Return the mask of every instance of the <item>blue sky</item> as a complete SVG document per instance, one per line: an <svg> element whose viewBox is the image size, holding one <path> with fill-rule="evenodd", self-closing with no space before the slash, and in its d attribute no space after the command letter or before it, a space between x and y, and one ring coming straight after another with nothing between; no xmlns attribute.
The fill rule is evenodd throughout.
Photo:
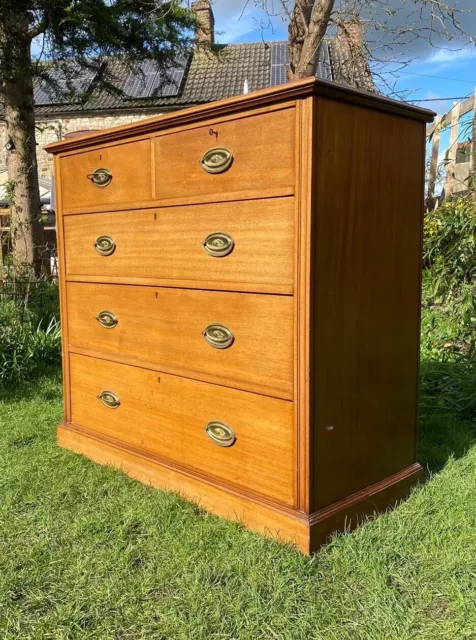
<svg viewBox="0 0 476 640"><path fill-rule="evenodd" d="M400 91L410 91L407 100L424 100L415 103L441 113L448 111L451 107L453 100L442 100L446 98L457 98L469 95L474 92L476 85L476 46L469 45L461 49L462 43L455 41L443 45L449 49L435 49L424 41L420 41L407 53L415 60L408 66L397 73L396 88ZM268 22L266 16L256 8L253 0L246 4L246 0L214 0L213 7L216 23L217 38L218 42L249 42L263 40L287 40L287 25L279 18L274 19L272 27L263 28ZM475 13L463 15L465 29L476 34L476 2ZM475 0L453 0L454 4L463 8L470 7Z"/></svg>
<svg viewBox="0 0 476 640"><path fill-rule="evenodd" d="M434 48L424 39L419 39L403 53L413 60L409 65L397 72L394 78L388 77L398 92L406 92L406 99L419 106L425 107L443 115L450 110L454 101L473 94L476 87L476 46L457 41L441 42L442 48ZM268 18L260 10L256 9L255 0L214 0L212 4L215 17L218 42L249 42L279 40L287 40L287 25L279 18L275 18L270 26ZM476 0L444 0L469 12L461 15L465 31L476 36ZM449 146L450 132L447 128L441 133L440 146L440 161L444 158L445 152ZM471 118L472 112L460 119L459 140L467 139L468 128L463 123ZM395 7L400 7L404 4L402 0L388 0Z"/></svg>
<svg viewBox="0 0 476 640"><path fill-rule="evenodd" d="M412 91L408 99L426 98L432 100L427 102L420 102L421 105L442 113L450 109L454 100L434 100L447 97L455 99L470 95L474 92L476 85L476 47L469 45L456 51L442 49L426 52L398 74L398 88Z"/></svg>

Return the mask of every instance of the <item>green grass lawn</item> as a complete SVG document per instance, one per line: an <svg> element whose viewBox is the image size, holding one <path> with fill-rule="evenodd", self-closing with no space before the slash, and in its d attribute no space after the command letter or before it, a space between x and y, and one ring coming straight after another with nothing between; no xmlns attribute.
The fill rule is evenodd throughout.
<svg viewBox="0 0 476 640"><path fill-rule="evenodd" d="M59 377L51 376L14 391L0 393L0 639L201 640L262 639L387 640L476 638L476 411L474 375L449 364L424 367L419 460L429 468L428 482L393 512L379 517L349 535L338 538L310 559L292 549L249 532L240 526L209 515L174 494L160 492L130 480L125 475L55 447L55 429L62 412Z"/></svg>

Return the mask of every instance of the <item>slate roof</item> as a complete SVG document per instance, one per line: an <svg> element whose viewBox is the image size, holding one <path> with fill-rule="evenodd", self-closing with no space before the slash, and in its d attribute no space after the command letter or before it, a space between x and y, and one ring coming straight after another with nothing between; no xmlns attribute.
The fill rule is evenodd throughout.
<svg viewBox="0 0 476 640"><path fill-rule="evenodd" d="M242 94L247 79L249 92L270 87L271 71L271 55L272 47L278 45L284 47L285 43L261 43L224 44L217 47L218 53L214 54L201 50L195 50L189 56L183 80L176 96L158 96L151 98L133 99L109 92L104 88L96 86L82 102L75 101L63 104L38 105L35 110L37 115L55 115L71 113L126 110L153 109L159 107L165 111L196 105ZM317 76L368 91L376 91L365 59L350 59L348 48L336 38L328 38L322 44L326 48L331 67L319 64ZM114 85L122 90L130 72L119 59L110 58L107 64L108 73L114 77Z"/></svg>

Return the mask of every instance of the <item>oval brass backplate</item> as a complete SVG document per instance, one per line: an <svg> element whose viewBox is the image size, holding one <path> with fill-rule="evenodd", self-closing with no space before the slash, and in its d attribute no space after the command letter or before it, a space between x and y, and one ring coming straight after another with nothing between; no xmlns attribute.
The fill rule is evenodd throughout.
<svg viewBox="0 0 476 640"><path fill-rule="evenodd" d="M99 312L98 316L95 317L101 326L107 329L111 329L117 326L118 322L117 316L113 313L106 310Z"/></svg>
<svg viewBox="0 0 476 640"><path fill-rule="evenodd" d="M98 237L96 241L93 246L100 255L105 256L109 256L113 254L116 248L116 245L112 237L105 235Z"/></svg>
<svg viewBox="0 0 476 640"><path fill-rule="evenodd" d="M108 169L100 168L91 173L87 176L95 186L102 187L109 185L112 180L112 173Z"/></svg>
<svg viewBox="0 0 476 640"><path fill-rule="evenodd" d="M234 239L229 235L222 232L216 232L207 236L203 242L202 245L205 251L212 257L224 257L228 255L233 251L234 245Z"/></svg>
<svg viewBox="0 0 476 640"><path fill-rule="evenodd" d="M212 324L207 326L203 333L203 337L209 345L217 349L225 349L231 346L234 341L234 336L231 330L225 326L220 324Z"/></svg>
<svg viewBox="0 0 476 640"><path fill-rule="evenodd" d="M210 440L219 446L224 447L229 447L233 445L236 441L236 437L234 431L227 425L223 423L217 421L209 422L205 429L205 431Z"/></svg>
<svg viewBox="0 0 476 640"><path fill-rule="evenodd" d="M114 409L119 407L121 403L120 402L118 397L115 393L111 391L105 390L96 397L101 400L106 407Z"/></svg>
<svg viewBox="0 0 476 640"><path fill-rule="evenodd" d="M216 174L226 171L231 165L233 161L233 154L229 149L216 147L208 150L204 155L200 161L200 164L207 173Z"/></svg>

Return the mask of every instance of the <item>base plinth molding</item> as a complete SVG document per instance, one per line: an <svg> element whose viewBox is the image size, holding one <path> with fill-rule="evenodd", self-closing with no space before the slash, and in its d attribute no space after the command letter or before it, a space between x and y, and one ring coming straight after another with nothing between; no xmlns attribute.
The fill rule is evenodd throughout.
<svg viewBox="0 0 476 640"><path fill-rule="evenodd" d="M411 487L423 479L424 471L420 464L415 464L379 482L310 515L262 502L218 486L203 479L127 450L127 446L116 446L97 437L84 434L74 425L63 423L58 428L58 443L61 447L83 455L98 463L110 465L121 470L131 477L160 489L178 492L185 498L193 501L206 510L230 520L241 522L247 527L267 536L295 545L302 552L308 554L318 550L337 531L352 530L368 517L393 507L410 493Z"/></svg>

